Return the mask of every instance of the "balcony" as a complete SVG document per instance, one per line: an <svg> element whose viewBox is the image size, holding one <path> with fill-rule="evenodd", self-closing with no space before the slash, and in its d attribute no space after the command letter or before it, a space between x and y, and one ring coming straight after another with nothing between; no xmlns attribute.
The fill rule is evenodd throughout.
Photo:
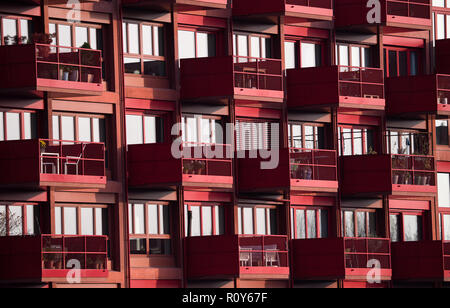
<svg viewBox="0 0 450 308"><path fill-rule="evenodd" d="M335 150L316 150L306 149L290 148L290 174L291 190L308 191L314 191L337 192L338 188L337 169L337 155Z"/></svg>
<svg viewBox="0 0 450 308"><path fill-rule="evenodd" d="M436 40L435 47L436 68L438 73L441 74L450 74L450 39L446 39L442 40Z"/></svg>
<svg viewBox="0 0 450 308"><path fill-rule="evenodd" d="M289 261L287 240L287 236L229 235L222 235L220 236L192 237L186 238L187 272L188 279L196 279L243 278L256 279L260 278L267 279L289 279Z"/></svg>
<svg viewBox="0 0 450 308"><path fill-rule="evenodd" d="M320 67L296 69L291 69L287 70L287 77L288 107L295 109L319 109L335 107L365 109L384 110L385 105L384 92L384 78L382 69L341 66L329 66L327 67Z"/></svg>
<svg viewBox="0 0 450 308"><path fill-rule="evenodd" d="M348 195L370 195L368 196L383 194L394 195L435 196L437 191L436 184L436 173L435 160L433 156L403 155L361 155L359 156L347 156L341 157L342 167L342 180L341 185L343 194Z"/></svg>
<svg viewBox="0 0 450 308"><path fill-rule="evenodd" d="M181 99L188 101L206 101L204 102L218 101L224 103L230 98L241 100L264 101L269 102L282 103L284 98L283 79L282 64L281 60L230 56L216 57L189 59L185 59L181 60Z"/></svg>
<svg viewBox="0 0 450 308"><path fill-rule="evenodd" d="M392 243L392 253L393 275L393 279L398 280L431 281L429 280L442 281L450 281L450 243L442 241L421 241L419 242L404 242Z"/></svg>
<svg viewBox="0 0 450 308"><path fill-rule="evenodd" d="M64 187L104 188L106 184L105 165L105 147L103 143L95 143L38 139L37 139L32 140L4 141L0 142L0 170L2 170L2 177L0 177L0 185L4 187L32 187L36 188L49 186Z"/></svg>
<svg viewBox="0 0 450 308"><path fill-rule="evenodd" d="M0 91L11 94L26 95L39 95L40 92L50 92L58 96L70 96L101 95L105 89L103 84L102 75L102 60L101 51L96 50L54 46L55 45L32 44L25 45L12 45L0 47Z"/></svg>
<svg viewBox="0 0 450 308"><path fill-rule="evenodd" d="M406 29L429 30L432 28L431 8L431 0L380 0L381 8L380 23L375 20L371 23L368 16L372 16L373 6L367 7L367 1L355 0L342 0L336 2L335 14L337 27L358 27L366 30L375 31L377 26L380 25L387 27L384 33L402 31Z"/></svg>
<svg viewBox="0 0 450 308"><path fill-rule="evenodd" d="M301 280L323 280L332 279L361 280L366 281L368 273L373 269L369 265L369 260L374 260L379 261L381 272L381 280L386 281L391 280L392 273L391 266L391 248L389 239L365 238L331 238L327 239L298 239L292 240L293 258L293 273L294 279Z"/></svg>
<svg viewBox="0 0 450 308"><path fill-rule="evenodd" d="M431 113L441 115L450 115L450 75L434 74L436 75L408 76L387 78L386 82L387 112L393 115L413 115Z"/></svg>
<svg viewBox="0 0 450 308"><path fill-rule="evenodd" d="M180 158L175 158L171 149L172 144L155 144L133 145L128 146L128 157L129 185L133 187L155 187L160 188L180 185L192 187L214 188L221 188L230 189L233 187L232 164L232 159L231 146L227 145L215 144L184 143L181 148ZM206 158L208 157L227 157L225 158Z"/></svg>
<svg viewBox="0 0 450 308"><path fill-rule="evenodd" d="M269 1L247 0L235 0L233 3L233 16L265 16L269 17L286 16L286 23L292 23L310 21L319 21L323 20L328 21L333 21L333 0L275 0Z"/></svg>
<svg viewBox="0 0 450 308"><path fill-rule="evenodd" d="M5 237L0 237L0 279L4 281L20 281L41 282L50 281L56 278L66 278L70 270L73 270L73 264L79 262L81 278L103 278L108 277L107 252L107 236L76 236L54 235L39 235L41 236Z"/></svg>
<svg viewBox="0 0 450 308"><path fill-rule="evenodd" d="M228 0L122 0L123 6L129 7L144 8L151 9L159 11L171 11L172 9L176 11L188 11L204 9L226 9L228 5Z"/></svg>

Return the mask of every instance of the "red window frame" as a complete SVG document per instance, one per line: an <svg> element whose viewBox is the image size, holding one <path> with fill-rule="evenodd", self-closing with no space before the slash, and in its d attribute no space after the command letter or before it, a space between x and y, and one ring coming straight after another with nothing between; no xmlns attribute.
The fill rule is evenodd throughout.
<svg viewBox="0 0 450 308"><path fill-rule="evenodd" d="M0 113L3 113L3 129L4 141L8 140L7 137L7 113L17 113L19 114L20 122L20 140L25 140L25 124L24 114L27 113L34 114L36 118L36 128L35 126L36 131L33 133L37 136L38 134L40 121L37 119L38 115L37 111L33 110L29 110L11 109L0 108ZM33 127L30 128L33 129Z"/></svg>
<svg viewBox="0 0 450 308"><path fill-rule="evenodd" d="M318 127L324 128L325 132L325 140L323 140L324 148L322 149L327 149L328 140L327 139L327 131L329 127L330 126L325 123L317 123L303 122L299 122L289 121L288 124L288 131L289 147L293 148L297 148L293 146L294 144L293 127L294 125L301 126L302 134L302 139L301 140L302 146L298 148L305 148L306 148L305 143L306 141L305 126ZM320 144L319 139L318 140L319 135L313 134L313 141L314 147L312 148L317 150L323 148L317 147L316 148L316 144Z"/></svg>
<svg viewBox="0 0 450 308"><path fill-rule="evenodd" d="M22 227L22 235L20 236L27 235L28 232L27 227L27 206L31 206L35 207L39 210L38 215L40 219L38 220L42 221L41 216L40 208L38 203L32 203L34 202L26 203L18 203L4 202L0 202L0 207L3 206L5 207L5 212L6 216L3 218L5 221L5 230L6 234L2 236L13 236L8 232L10 231L9 220L9 207L21 207L22 209L22 217L21 221ZM35 230L35 234L39 234L40 232L39 230Z"/></svg>
<svg viewBox="0 0 450 308"><path fill-rule="evenodd" d="M298 239L321 238L327 238L321 236L322 230L321 231L322 222L320 214L320 211L327 211L327 231L328 237L330 233L331 217L330 213L330 209L326 207L302 206L291 206L291 221L292 225L291 232L291 237L294 239ZM297 218L296 211L298 210L304 211L305 215L305 238L301 238L297 233ZM316 235L313 237L309 237L308 230L308 220L307 211L315 211L316 221Z"/></svg>
<svg viewBox="0 0 450 308"><path fill-rule="evenodd" d="M395 77L400 76L400 52L407 52L407 76L411 76L411 52L416 52L417 56L417 75L421 74L423 70L422 57L422 49L416 48L399 47L389 46L385 46L383 52L385 61L384 62L384 69L386 77ZM396 52L397 64L397 69L396 67L397 74L394 76L390 76L389 52L392 51Z"/></svg>
<svg viewBox="0 0 450 308"><path fill-rule="evenodd" d="M192 237L192 226L191 229L191 234L188 234L188 225L189 213L193 207L199 207L200 215L199 219L200 221L200 235L196 236L203 236L224 235L217 231L217 222L215 218L216 216L216 207L222 207L223 211L223 219L222 223L224 227L224 233L226 233L226 224L227 220L226 209L225 204L218 203L204 202L185 202L184 210L186 215L184 215L185 219L184 224L185 222L185 231L184 233L185 237ZM212 231L212 235L205 235L203 224L203 208L211 206L211 214L212 222L211 220ZM219 214L219 219L221 218ZM219 213L220 215L220 210Z"/></svg>
<svg viewBox="0 0 450 308"><path fill-rule="evenodd" d="M244 130L241 128L237 129L243 123L251 123L249 124L257 123L255 124L267 123L268 127L268 131L267 136L263 136L263 140L262 144L263 144L263 149L270 149L272 142L272 137L271 124L277 123L281 127L280 123L276 121L267 119L241 118L236 118L236 140L237 150L245 150L244 143L245 143L245 139L242 134ZM251 145L255 144L253 143L254 139L256 139L256 144L259 144L258 140L259 138L252 130L252 135L250 136L251 140ZM250 149L255 150L251 146ZM264 145L268 145L266 148ZM260 150L259 146L257 150ZM238 137L238 133L240 134Z"/></svg>
<svg viewBox="0 0 450 308"><path fill-rule="evenodd" d="M83 205L77 204L57 203L53 208L61 208L61 235L65 235L64 230L65 223L64 218L64 208L76 208L77 235L81 236L82 230L82 224L81 219L82 221L81 208L88 208L93 209L93 234L95 235L97 230L96 229L96 213L95 209L99 208L102 209L106 209L108 213L108 222L107 231L111 230L109 225L110 209L109 205L103 204L81 204ZM57 215L53 214L53 219L55 230L56 228L56 216ZM105 236L109 236L109 234L102 234ZM51 232L55 234L57 232ZM52 212L55 213L55 211Z"/></svg>
<svg viewBox="0 0 450 308"><path fill-rule="evenodd" d="M1 37L0 41L0 45L6 45L5 40L5 38L3 28L3 19L12 19L16 20L17 30L18 37L20 37L21 31L21 27L20 20L25 20L32 21L33 23L33 18L29 17L22 16L6 15L1 15L0 13L0 33ZM34 33L29 33L29 37L30 39L33 34ZM19 41L18 44L22 44L23 43Z"/></svg>
<svg viewBox="0 0 450 308"><path fill-rule="evenodd" d="M197 34L200 33L204 33L210 35L214 35L215 39L215 54L214 56L210 56L208 57L221 56L222 54L222 37L223 37L222 33L223 33L222 29L213 28L209 27L204 27L187 25L183 25L178 28L178 31L188 31L193 32L195 33L194 38L195 54L195 58L198 58L197 39Z"/></svg>
<svg viewBox="0 0 450 308"><path fill-rule="evenodd" d="M444 219L444 215L446 216L450 216L450 208L444 208L440 207L439 210L439 218L438 216L439 222L439 228L440 236L441 240L446 241L450 241L450 238L445 238L445 231L444 233L445 228Z"/></svg>
<svg viewBox="0 0 450 308"><path fill-rule="evenodd" d="M267 234L267 230L271 229L270 222L270 216L267 216L267 213L271 210L275 210L276 218L275 216L277 227L276 225L277 230L271 230L271 235L278 235L279 231L278 210L276 206L268 205L248 205L242 204L237 207L237 211L241 213L241 226L238 225L238 231L240 230L239 234L244 235L245 225L244 208L252 208L253 228L253 235L257 235L258 225L257 209L264 209L266 217L264 224L265 224L266 236ZM239 213L238 216L239 218Z"/></svg>
<svg viewBox="0 0 450 308"><path fill-rule="evenodd" d="M450 21L450 7L439 7L433 6L432 9L432 14L434 22L433 25L433 36L434 40L438 40L437 35L437 28L438 30L437 23L437 15L444 15L444 39L450 38L450 34L448 31L448 24Z"/></svg>
<svg viewBox="0 0 450 308"><path fill-rule="evenodd" d="M353 44L336 42L336 51L335 49L336 54L336 65L344 65L340 63L340 46L346 46L348 49L348 66L352 66L352 47L356 47L360 49L360 53L359 51L360 57L359 62L361 67L365 60L364 61L362 49L366 49L369 51L370 55L370 62L372 63L367 64L366 62L366 67L373 67L374 59L374 57L371 46L369 45Z"/></svg>
<svg viewBox="0 0 450 308"><path fill-rule="evenodd" d="M320 65L316 66L319 67L324 66L326 61L326 47L325 49L326 42L323 40L315 40L301 37L297 37L287 36L285 42L295 43L295 68L301 68L302 59L301 44L304 43L319 45L322 48L320 49L321 53L320 57L321 61Z"/></svg>
<svg viewBox="0 0 450 308"><path fill-rule="evenodd" d="M373 147L372 152L376 152L379 148L377 128L373 126L364 126L354 125L338 124L338 140L339 156L344 156L343 153L344 146L343 129L351 129L352 139L352 155L365 155L370 154L370 151L366 151L366 147L367 141L365 138L364 129L367 129L368 133L371 132L373 140ZM361 140L362 148L362 154L355 154L354 134L354 130L358 130L356 129L361 129L362 141ZM369 147L367 150L371 149Z"/></svg>
<svg viewBox="0 0 450 308"><path fill-rule="evenodd" d="M260 57L258 58L265 59L272 59L274 50L273 45L273 39L271 35L254 33L240 32L234 32L233 35L233 52L234 56L239 57L245 57L243 56L239 56L239 51L238 36L246 36L247 38L247 57L252 57L251 54L251 37L255 37L259 38L260 42ZM269 50L270 54L268 56L266 52L266 57L262 57L263 53L264 44L261 43L263 42L262 38L268 39L269 41Z"/></svg>
<svg viewBox="0 0 450 308"><path fill-rule="evenodd" d="M426 221L426 217L427 213L424 211L413 210L411 211L391 211L389 215L390 216L401 216L400 223L400 233L401 237L399 242L405 242L405 230L404 225L405 227L404 218L406 216L420 216L422 219L422 239L418 239L422 240L426 239L426 233L427 231L426 226L427 228Z"/></svg>
<svg viewBox="0 0 450 308"><path fill-rule="evenodd" d="M170 114L167 112L159 111L155 111L132 109L127 109L126 111L126 115L134 115L141 116L143 121L143 139L145 143L145 135L146 137L145 131L146 131L145 127L145 123L143 118L146 116L157 117L161 118L163 122L163 142L161 143L166 143L170 141L170 137L168 133L169 131L170 133Z"/></svg>
<svg viewBox="0 0 450 308"><path fill-rule="evenodd" d="M353 233L354 231L354 238L359 238L358 235L358 213L366 213L365 217L366 237L367 238L372 238L369 233L369 215L366 214L369 213L374 213L376 218L376 221L375 226L376 230L375 230L377 235L373 238L378 238L380 233L379 230L378 214L377 209L361 209L347 208L343 208L341 211L341 228L342 236L347 238L346 233L346 225L345 212L353 212L354 228Z"/></svg>

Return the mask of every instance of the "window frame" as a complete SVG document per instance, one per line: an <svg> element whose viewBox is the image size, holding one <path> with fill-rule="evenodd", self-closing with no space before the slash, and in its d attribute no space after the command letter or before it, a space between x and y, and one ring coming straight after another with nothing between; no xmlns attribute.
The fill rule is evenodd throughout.
<svg viewBox="0 0 450 308"><path fill-rule="evenodd" d="M227 205L222 203L216 202L218 203L210 202L185 202L183 207L184 211L184 225L185 223L184 237L197 237L210 236L223 235L227 233L227 229L226 225L227 221L226 207ZM200 214L199 218L200 224L200 235L192 235L192 227L191 230L191 234L188 234L188 226L189 212L191 211L191 207L199 207ZM204 235L203 224L203 207L211 207L211 215L212 221L211 220L212 235ZM217 223L215 218L216 216L216 206L223 209L223 219L224 233L219 235L217 232ZM218 232L220 233L220 227ZM219 209L219 215L220 211ZM220 214L219 218L220 219Z"/></svg>
<svg viewBox="0 0 450 308"><path fill-rule="evenodd" d="M131 109L127 109L125 113L125 117L129 115L136 116L141 116L142 120L142 126L143 130L142 134L144 143L141 144L152 144L150 143L145 143L146 134L145 117L152 117L159 118L163 121L162 128L162 138L161 142L155 142L158 143L164 143L168 142L168 132L170 132L169 121L169 114L166 112L159 112L155 111ZM125 119L125 123L126 123L126 119Z"/></svg>
<svg viewBox="0 0 450 308"><path fill-rule="evenodd" d="M342 66L346 66L353 67L352 64L353 60L352 53L352 48L356 47L359 48L359 57L360 57L359 61L360 65L359 67L363 67L370 68L374 67L374 55L372 51L372 45L356 44L352 43L336 42L335 53L335 57L336 65L341 66L340 62L340 46L345 46L348 48L348 52L347 56L349 65L342 65ZM369 51L370 61L370 65L362 66L362 63L366 62L363 56L363 55L362 49L366 49Z"/></svg>
<svg viewBox="0 0 450 308"><path fill-rule="evenodd" d="M5 39L3 25L3 19L11 19L16 20L16 24L17 28L16 28L18 35L16 36L21 37L21 27L20 20L26 20L31 21L32 27L34 27L34 20L32 17L4 14L0 14L0 42L0 46L2 46L6 45L5 43ZM31 39L31 38L34 33L29 33L29 37L27 38ZM18 44L22 44L22 42L18 42Z"/></svg>
<svg viewBox="0 0 450 308"><path fill-rule="evenodd" d="M407 52L407 76L411 76L411 52L416 52L417 56L417 75L421 74L423 70L423 58L422 60L423 49L419 48L401 47L395 46L385 45L383 49L385 77L396 77L400 76L400 52ZM390 50L396 52L397 66L396 71L398 73L394 76L390 76L389 55Z"/></svg>
<svg viewBox="0 0 450 308"><path fill-rule="evenodd" d="M251 33L245 32L237 31L232 33L233 51L233 55L236 57L244 57L260 59L273 59L274 50L273 43L273 38L271 35L258 33ZM239 51L238 36L247 36L247 56L240 56ZM253 37L259 38L260 44L259 52L260 56L259 58L253 57L251 55L252 46L251 41L252 36ZM262 57L263 53L263 39L269 39L270 46L269 47L270 55L265 57Z"/></svg>
<svg viewBox="0 0 450 308"><path fill-rule="evenodd" d="M27 206L30 206L37 207L39 211L37 213L38 218L39 216L39 221L42 221L41 213L40 209L40 205L39 203L31 202L26 203L22 202L0 202L0 206L5 206L6 208L6 217L5 224L6 230L6 235L0 235L0 237L19 236L25 236L30 234L28 234L27 225ZM22 226L21 235L10 235L9 220L9 207L21 207L22 209L22 217L21 222ZM35 230L34 235L40 234L42 230Z"/></svg>
<svg viewBox="0 0 450 308"><path fill-rule="evenodd" d="M198 46L197 42L198 38L198 33L201 33L209 35L214 35L215 43L215 55L208 55L208 57L216 57L220 54L219 50L220 52L220 29L213 28L207 27L203 27L187 25L180 25L178 29L178 31L185 31L194 32L194 37L195 57L193 58L199 58L198 55ZM177 32L177 36L179 36L179 32ZM178 43L179 45L179 40Z"/></svg>
<svg viewBox="0 0 450 308"><path fill-rule="evenodd" d="M313 134L313 138L314 140L312 141L314 145L313 150L326 150L327 148L328 143L327 136L327 131L329 127L326 123L299 122L297 121L288 121L288 143L290 148L298 148L293 146L294 144L293 127L294 125L301 126L302 136L302 137L301 141L302 145L299 149L306 149L305 143L306 141L305 126L318 127L320 127L324 129L325 136L323 141L324 147L320 148L319 134L317 134L317 139L316 140L316 135L314 132ZM316 148L316 144L318 145Z"/></svg>
<svg viewBox="0 0 450 308"><path fill-rule="evenodd" d="M422 232L422 237L419 241L425 240L427 238L426 235L427 230L426 227L426 215L427 215L426 211L417 210L403 211L398 210L398 211L394 210L389 213L389 219L390 221L390 216L395 216L393 215L401 216L400 223L400 229L401 239L397 242L405 242L405 216L420 216L421 218Z"/></svg>
<svg viewBox="0 0 450 308"><path fill-rule="evenodd" d="M291 231L291 239L314 239L327 238L330 236L331 214L331 210L327 207L311 206L300 206L296 205L291 207L291 222L292 226ZM305 215L305 238L300 238L297 233L297 218L296 211L298 210L304 211ZM308 224L307 211L311 211L315 211L316 219L316 233L315 237L310 238L308 235ZM322 229L321 231L322 222L320 214L320 211L326 211L328 220L326 221L327 227L327 231L328 237L321 237Z"/></svg>
<svg viewBox="0 0 450 308"><path fill-rule="evenodd" d="M182 121L182 127L185 128L185 132L183 129L182 134L183 142L190 143L196 144L194 143L203 144L224 144L224 141L217 143L216 142L206 143L202 141L203 135L202 124L202 120L205 119L209 120L210 135L210 139L212 139L212 136L216 136L217 140L217 135L215 130L215 126L211 125L213 119L217 125L218 122L222 128L222 132L225 133L224 126L224 118L219 116L199 114L182 113L181 119ZM192 118L196 119L197 124L196 139L201 141L195 142L187 141L187 136L189 136L189 128L187 124L187 118Z"/></svg>
<svg viewBox="0 0 450 308"><path fill-rule="evenodd" d="M108 234L102 236L110 237L110 223L109 219L110 215L110 207L106 204L76 204L60 203L56 203L52 208L52 215L53 225L55 232L54 232L56 236L56 224L57 224L55 212L57 208L61 208L61 235L65 235L64 229L65 225L64 210L62 209L66 208L76 208L76 214L77 232L76 236L82 236L82 224L81 219L82 221L81 209L86 208L93 209L93 236L96 236L96 213L95 209L99 208L102 209L106 209L108 216L107 215L108 220L108 224L105 228L108 230Z"/></svg>
<svg viewBox="0 0 450 308"><path fill-rule="evenodd" d="M373 151L378 151L379 147L378 138L378 130L377 132L378 127L374 126L343 124L339 124L337 129L338 133L338 152L339 156L350 156L363 155L367 155L370 153L366 151L366 147L367 141L363 132L366 128L369 134L371 130L373 141ZM344 146L343 129L351 129L352 139L352 155L344 155L343 152ZM359 128L362 132L362 138L361 142L362 148L362 154L355 154L354 134L354 130L358 130ZM367 147L368 151L370 147Z"/></svg>
<svg viewBox="0 0 450 308"><path fill-rule="evenodd" d="M277 206L273 205L255 205L241 204L237 206L237 212L241 211L241 227L238 223L238 234L242 235L246 235L263 236L257 233L258 228L258 224L257 209L265 209L265 229L266 231L264 235L268 236L273 235L279 235L279 217L278 210ZM253 217L253 234L244 234L245 227L244 208L251 208ZM276 215L275 219L276 219L276 231L272 230L270 223L270 216L267 216L267 213L271 210L275 210ZM272 234L268 235L267 232L270 228ZM238 216L239 218L239 213Z"/></svg>
<svg viewBox="0 0 450 308"><path fill-rule="evenodd" d="M326 49L325 47L326 43L324 40L318 39L314 39L302 37L287 36L285 39L285 43L294 43L295 45L295 69L303 68L301 64L302 64L302 51L301 47L302 43L312 44L317 45L319 45L321 49L320 50L321 52L320 57L321 61L320 65L316 65L315 67L321 67L325 65L326 59ZM285 65L286 61L284 61Z"/></svg>
<svg viewBox="0 0 450 308"><path fill-rule="evenodd" d="M239 151L249 151L249 150L244 147L245 143L245 139L243 135L244 130L240 127L238 132L238 126L241 126L242 123L250 123L250 125L257 124L255 125L262 124L267 124L268 130L267 139L266 136L262 136L262 148L259 147L259 142L257 134L252 130L250 145L250 151L254 150L267 150L271 148L272 142L272 135L271 124L278 124L280 134L281 130L281 126L279 121L270 119L259 119L253 118L237 117L236 120L236 130L235 134L236 150ZM254 144L257 144L257 148L255 149L253 147ZM278 136L279 142L280 145L280 136ZM256 139L256 143L252 142ZM263 146L267 144L267 147ZM239 132L239 137L237 136Z"/></svg>
<svg viewBox="0 0 450 308"><path fill-rule="evenodd" d="M399 146L399 150L403 149L403 147L401 137L407 135L412 140L414 139L414 135L427 134L428 134L427 131L423 130L404 129L388 128L386 130L386 145L387 151L389 154L396 155L402 155L402 154L392 153L392 147L391 140L394 136L396 138ZM428 153L426 154L415 154L414 150L416 150L412 146L412 144L410 144L410 154L403 154L405 155L426 155L424 156L430 155L431 148L430 143L428 140L429 144L428 149ZM392 132L397 133L397 136L391 135Z"/></svg>
<svg viewBox="0 0 450 308"><path fill-rule="evenodd" d="M2 108L0 106L0 113L3 113L3 134L4 140L2 141L8 141L7 136L7 113L17 113L19 114L20 126L20 140L31 140L29 139L25 139L25 118L24 114L27 113L33 114L36 118L36 125L34 135L37 137L39 134L39 126L40 122L38 118L38 112L35 110L10 109ZM33 139L33 134L32 130L33 128L31 126L31 132L32 138L30 139Z"/></svg>

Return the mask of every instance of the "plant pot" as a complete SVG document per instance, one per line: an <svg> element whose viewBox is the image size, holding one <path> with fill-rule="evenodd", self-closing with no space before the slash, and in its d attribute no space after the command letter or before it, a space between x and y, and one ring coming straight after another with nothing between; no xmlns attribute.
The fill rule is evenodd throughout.
<svg viewBox="0 0 450 308"><path fill-rule="evenodd" d="M75 71L71 71L69 74L69 80L72 81L73 81L77 82L79 79L79 74L78 70L73 70Z"/></svg>
<svg viewBox="0 0 450 308"><path fill-rule="evenodd" d="M427 177L426 176L422 176L421 178L420 185L424 186L427 185Z"/></svg>
<svg viewBox="0 0 450 308"><path fill-rule="evenodd" d="M422 179L422 177L420 176L415 176L414 179L414 184L417 185L421 185Z"/></svg>
<svg viewBox="0 0 450 308"><path fill-rule="evenodd" d="M87 82L90 83L94 83L94 74L87 74Z"/></svg>
<svg viewBox="0 0 450 308"><path fill-rule="evenodd" d="M60 71L60 80L67 81L69 81L69 72L61 70Z"/></svg>
<svg viewBox="0 0 450 308"><path fill-rule="evenodd" d="M399 175L394 175L393 178L393 184L398 184L399 182Z"/></svg>
<svg viewBox="0 0 450 308"><path fill-rule="evenodd" d="M439 98L440 105L441 104L447 105L448 103L448 98L446 97L443 97Z"/></svg>

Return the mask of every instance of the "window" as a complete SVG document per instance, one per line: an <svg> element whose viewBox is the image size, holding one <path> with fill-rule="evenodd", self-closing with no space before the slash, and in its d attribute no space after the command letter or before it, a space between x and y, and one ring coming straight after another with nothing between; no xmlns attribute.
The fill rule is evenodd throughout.
<svg viewBox="0 0 450 308"><path fill-rule="evenodd" d="M414 76L419 74L421 70L420 61L420 54L419 50L415 49L401 48L389 47L384 49L384 60L385 66L384 68L386 77L407 76Z"/></svg>
<svg viewBox="0 0 450 308"><path fill-rule="evenodd" d="M216 56L216 34L212 32L190 29L183 29L178 31L178 39L179 57L180 59L195 58L212 57Z"/></svg>
<svg viewBox="0 0 450 308"><path fill-rule="evenodd" d="M160 143L164 142L164 118L160 116L153 115L147 114L130 114L130 113L126 115L126 127L127 143L128 145L139 144L145 144Z"/></svg>
<svg viewBox="0 0 450 308"><path fill-rule="evenodd" d="M6 17L0 16L0 22L1 32L3 36L0 41L0 45L26 44L33 34L33 24L32 20L27 18L10 16Z"/></svg>
<svg viewBox="0 0 450 308"><path fill-rule="evenodd" d="M293 123L289 123L288 128L289 148L310 149L326 149L326 126L319 124L311 124Z"/></svg>
<svg viewBox="0 0 450 308"><path fill-rule="evenodd" d="M328 210L323 208L301 207L292 207L291 210L291 234L293 239L328 238L328 229L329 219Z"/></svg>
<svg viewBox="0 0 450 308"><path fill-rule="evenodd" d="M274 145L279 145L279 124L270 122L263 121L247 120L236 120L236 135L237 151L247 150L255 150L270 149ZM277 140L272 140L272 138L277 138Z"/></svg>
<svg viewBox="0 0 450 308"><path fill-rule="evenodd" d="M438 206L441 208L450 208L450 174L448 173L438 173L437 176L438 198Z"/></svg>
<svg viewBox="0 0 450 308"><path fill-rule="evenodd" d="M186 236L203 236L220 235L225 234L225 210L224 206L219 205L207 204L185 204L185 232Z"/></svg>
<svg viewBox="0 0 450 308"><path fill-rule="evenodd" d="M422 133L415 131L408 131L388 130L386 133L387 138L386 140L390 154L417 155L429 155L429 137L427 133Z"/></svg>
<svg viewBox="0 0 450 308"><path fill-rule="evenodd" d="M130 250L132 254L153 255L171 255L172 251L170 208L169 204L160 204L150 202L146 203L129 203L129 222L130 244Z"/></svg>
<svg viewBox="0 0 450 308"><path fill-rule="evenodd" d="M371 48L367 46L352 45L346 44L342 44L338 43L336 46L336 61L337 65L345 66L360 67L373 67L372 59L372 55Z"/></svg>
<svg viewBox="0 0 450 308"><path fill-rule="evenodd" d="M436 141L437 145L444 145L448 146L449 144L449 137L448 120L435 120L436 132Z"/></svg>
<svg viewBox="0 0 450 308"><path fill-rule="evenodd" d="M183 142L194 143L219 144L223 144L223 133L222 122L220 118L216 117L196 115L183 115L182 120L182 130Z"/></svg>
<svg viewBox="0 0 450 308"><path fill-rule="evenodd" d="M36 138L37 134L37 114L33 112L23 111L2 111L0 108L0 141L9 140L17 140L32 139Z"/></svg>
<svg viewBox="0 0 450 308"><path fill-rule="evenodd" d="M132 74L139 74L151 76L166 76L166 68L164 31L164 27L160 24L142 23L128 21L123 23L123 32L125 73Z"/></svg>
<svg viewBox="0 0 450 308"><path fill-rule="evenodd" d="M302 41L296 40L290 41L290 40L285 42L285 65L286 69L316 67L321 66L323 61L322 60L322 42Z"/></svg>
<svg viewBox="0 0 450 308"><path fill-rule="evenodd" d="M246 235L274 235L278 234L278 218L277 211L276 207L248 206L238 206L238 233Z"/></svg>
<svg viewBox="0 0 450 308"><path fill-rule="evenodd" d="M342 210L342 234L346 237L370 238L374 238L378 237L377 226L377 214L375 210Z"/></svg>
<svg viewBox="0 0 450 308"><path fill-rule="evenodd" d="M33 235L40 234L40 213L39 206L35 204L4 204L0 203L0 236L12 236Z"/></svg>
<svg viewBox="0 0 450 308"><path fill-rule="evenodd" d="M108 228L108 210L107 206L102 206L98 205L92 206L85 206L66 205L55 207L55 235L98 235L109 235Z"/></svg>
<svg viewBox="0 0 450 308"><path fill-rule="evenodd" d="M271 37L267 36L255 34L248 34L240 33L238 34L233 34L233 55L241 57L267 58L271 58L272 56ZM246 62L246 59L241 59L238 61Z"/></svg>
<svg viewBox="0 0 450 308"><path fill-rule="evenodd" d="M100 115L96 116L80 114L75 115L73 114L60 114L54 113L53 118L53 139L56 140L72 141L95 142L101 142L106 143L106 127L105 118Z"/></svg>
<svg viewBox="0 0 450 308"><path fill-rule="evenodd" d="M424 222L424 217L422 212L402 212L400 213L392 213L390 216L390 233L392 242L409 241L418 241L423 240Z"/></svg>
<svg viewBox="0 0 450 308"><path fill-rule="evenodd" d="M443 212L439 214L439 227L441 239L445 241L450 241L450 212L446 211L448 212Z"/></svg>
<svg viewBox="0 0 450 308"><path fill-rule="evenodd" d="M375 141L375 129L366 127L346 126L339 126L338 131L338 135L339 155L343 156L360 155L364 155L372 153L375 153L376 148Z"/></svg>

